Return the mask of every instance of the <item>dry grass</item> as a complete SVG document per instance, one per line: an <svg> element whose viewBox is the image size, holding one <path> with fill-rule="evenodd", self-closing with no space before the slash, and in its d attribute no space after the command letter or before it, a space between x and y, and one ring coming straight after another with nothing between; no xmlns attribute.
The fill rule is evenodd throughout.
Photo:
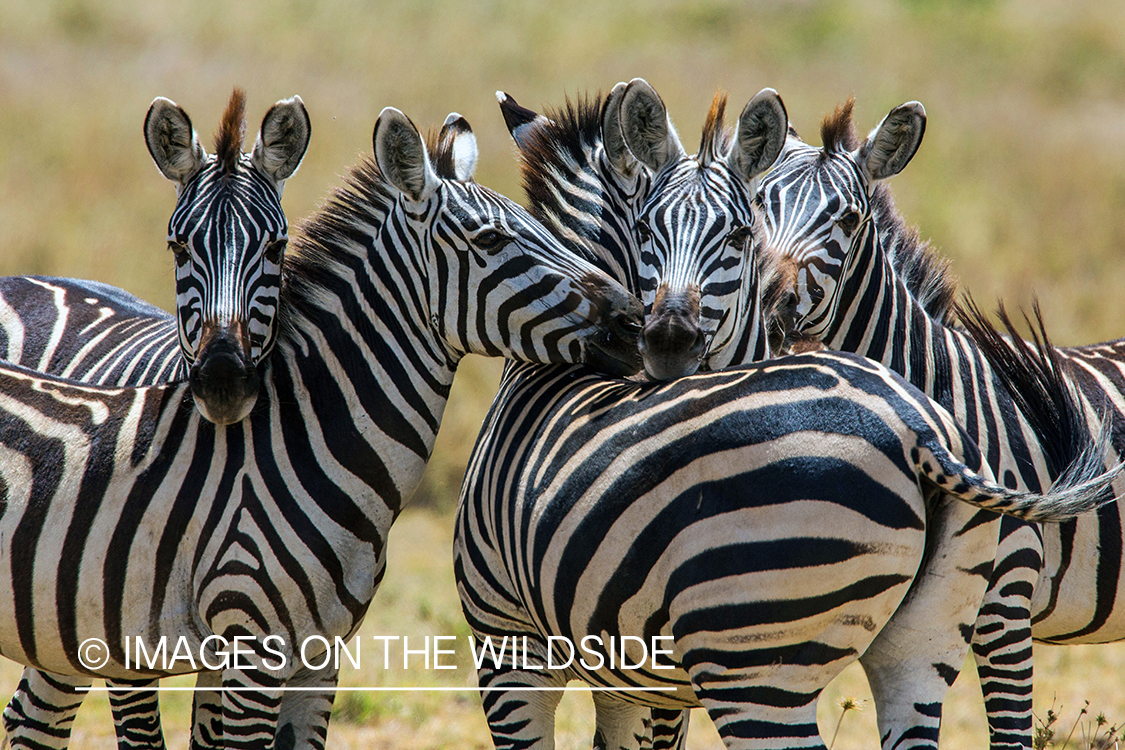
<svg viewBox="0 0 1125 750"><path fill-rule="evenodd" d="M293 223L309 214L359 152L369 152L372 125L382 106L396 105L421 125L437 123L452 109L467 115L481 142L480 182L518 197L517 169L491 93L501 87L530 107L641 75L659 89L690 148L716 88L728 89L736 107L765 85L779 89L800 132L815 141L820 116L854 91L858 98L858 121L865 129L902 100L920 99L930 115L927 138L915 162L894 182L900 207L949 256L980 302L1000 295L1017 306L1039 295L1056 342L1078 343L1122 336L1125 224L1125 8L1102 0L838 2L575 0L569 3L429 0L406 4L297 0L276 3L8 0L0 9L0 273L46 273L106 280L168 308L171 302L171 263L163 240L174 191L152 167L140 132L151 98L163 94L184 105L207 142L233 85L248 88L252 133L270 102L299 92L314 119L312 145L300 173L288 183L284 203ZM448 571L449 513L471 443L495 388L498 364L472 358L461 373L419 501L441 511L406 515L392 534L392 566L364 631L382 628L415 635L436 627L464 631ZM332 731L332 747L488 745L476 697L465 695L350 694ZM1037 707L1062 706L1064 726L1087 699L1112 720L1125 717L1125 646L1038 648ZM948 747L983 746L986 740L978 690L972 680L961 679L946 709ZM105 698L95 697L79 721L76 747L112 746ZM831 738L841 697L866 698L862 677L850 669L822 705L822 731ZM873 710L848 715L835 747L874 746ZM174 747L184 747L188 698L173 694L165 703L165 721ZM578 705L566 713L564 746L586 745L591 734L588 706ZM19 669L7 662L0 668L0 696L12 692ZM707 721L696 720L695 747L716 744ZM401 676L349 674L348 684Z"/></svg>

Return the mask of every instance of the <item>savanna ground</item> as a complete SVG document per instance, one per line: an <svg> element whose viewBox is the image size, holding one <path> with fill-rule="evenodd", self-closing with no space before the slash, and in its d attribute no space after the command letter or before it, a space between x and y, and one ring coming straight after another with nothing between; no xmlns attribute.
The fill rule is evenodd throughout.
<svg viewBox="0 0 1125 750"><path fill-rule="evenodd" d="M1125 335L1125 41L1125 7L1099 0L780 2L722 0L535 3L429 0L400 4L351 0L293 0L271 3L9 0L0 5L0 274L61 274L106 281L170 309L172 262L163 240L175 193L152 166L140 133L144 114L154 96L167 96L186 107L206 143L235 84L249 91L249 140L270 103L299 92L313 119L312 144L300 172L287 184L284 203L295 230L358 154L371 152L371 127L382 106L396 105L422 126L438 124L451 109L463 113L477 130L481 153L478 181L519 199L519 177L492 92L501 88L533 108L641 75L661 93L690 151L714 91L726 89L736 112L763 85L778 89L799 132L815 143L821 116L854 92L861 133L903 100L920 99L930 115L926 139L916 159L893 183L899 207L949 257L967 289L986 307L999 296L1015 308L1039 298L1057 343L1086 343ZM391 564L362 635L467 635L450 575L451 515L464 464L496 384L499 365L472 356L461 369L424 485L391 535ZM338 696L331 747L487 747L488 741L477 695L467 692L348 692ZM1064 736L1085 700L1112 721L1125 721L1125 645L1037 648L1036 713L1062 707ZM946 704L944 747L983 747L986 736L976 679L969 665ZM462 645L456 671L382 671L372 659L343 675L347 686L471 686L473 677ZM75 729L75 747L112 747L112 731L103 694L91 698ZM587 746L592 732L588 697L568 694L559 721L561 747ZM844 697L867 697L859 670L849 670L822 700L822 731L830 738ZM836 747L877 746L872 709L847 715ZM165 728L172 747L186 746L189 695L165 693ZM708 721L695 716L693 747L718 744ZM20 670L12 662L1 662L0 696L12 693Z"/></svg>

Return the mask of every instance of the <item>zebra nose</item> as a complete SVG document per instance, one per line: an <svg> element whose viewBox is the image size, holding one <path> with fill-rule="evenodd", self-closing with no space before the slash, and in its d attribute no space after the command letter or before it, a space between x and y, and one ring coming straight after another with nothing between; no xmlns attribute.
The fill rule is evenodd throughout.
<svg viewBox="0 0 1125 750"><path fill-rule="evenodd" d="M698 297L697 293L688 292L680 295L661 294L641 332L639 345L644 361L645 369L650 378L662 380L690 375L697 371L702 360L706 338L700 323Z"/></svg>
<svg viewBox="0 0 1125 750"><path fill-rule="evenodd" d="M586 292L595 302L595 311L593 317L594 330L586 338L585 364L607 374L623 376L635 373L641 368L641 357L638 350L638 337L643 319L643 306L637 298L615 282L608 279L591 276L583 280Z"/></svg>
<svg viewBox="0 0 1125 750"><path fill-rule="evenodd" d="M214 334L204 347L189 372L189 382L195 403L202 416L219 425L232 424L246 418L257 399L259 388L259 377L256 369L246 357L236 335L227 329Z"/></svg>

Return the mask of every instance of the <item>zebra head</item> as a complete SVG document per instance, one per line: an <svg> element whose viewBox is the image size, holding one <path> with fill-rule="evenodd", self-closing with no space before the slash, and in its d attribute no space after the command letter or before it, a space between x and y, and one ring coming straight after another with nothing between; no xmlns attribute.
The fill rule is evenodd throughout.
<svg viewBox="0 0 1125 750"><path fill-rule="evenodd" d="M144 127L147 146L159 170L176 185L177 203L169 222L168 243L175 260L178 335L196 405L202 415L216 424L231 424L247 417L257 398L259 385L258 366L271 350L277 334L283 255L288 240L287 223L280 201L285 180L297 170L307 148L312 126L299 96L277 102L266 114L251 153L241 151L245 129L243 92L235 88L215 138L215 154L206 154L185 111L167 98L157 98L150 107Z"/></svg>
<svg viewBox="0 0 1125 750"><path fill-rule="evenodd" d="M756 307L756 276L750 271L756 217L751 206L756 178L775 161L786 138L787 114L779 95L771 89L763 89L743 109L733 136L722 127L726 98L717 94L706 122L697 156L687 156L658 94L642 79L633 79L620 99L619 125L624 145L653 175L648 197L635 219L635 228L639 249L639 284L647 319L639 342L648 375L661 380L692 374L702 366L721 367L729 363L734 341L744 335Z"/></svg>
<svg viewBox="0 0 1125 750"><path fill-rule="evenodd" d="M763 247L781 256L785 327L810 335L829 320L848 258L855 257L866 243L879 242L873 219L873 198L878 183L900 172L914 156L923 138L926 121L925 109L919 102L908 102L893 109L862 143L857 143L851 126L852 100L848 100L822 123L822 148L817 148L802 142L792 130L777 164L761 181L757 198L763 210Z"/></svg>
<svg viewBox="0 0 1125 750"><path fill-rule="evenodd" d="M476 139L465 119L453 112L429 148L411 121L397 109L387 107L378 118L373 135L376 164L385 181L399 194L396 199L406 236L418 239L429 270L422 289L402 291L427 304L428 324L446 348L452 362L469 352L541 363L584 363L612 375L634 374L641 365L636 343L643 311L636 298L585 259L565 249L540 223L514 202L472 181L477 155Z"/></svg>
<svg viewBox="0 0 1125 750"><path fill-rule="evenodd" d="M532 212L567 247L594 260L598 266L636 293L638 250L633 229L636 213L646 198L651 185L650 174L626 149L618 120L620 103L628 84L622 82L615 85L607 96L568 98L564 106L542 115L519 105L508 93L496 92L505 123L520 153L524 185Z"/></svg>

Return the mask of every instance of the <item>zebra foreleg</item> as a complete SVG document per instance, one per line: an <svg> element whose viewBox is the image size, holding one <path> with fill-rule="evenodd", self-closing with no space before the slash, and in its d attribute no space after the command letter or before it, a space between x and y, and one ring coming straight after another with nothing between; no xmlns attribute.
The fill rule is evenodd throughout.
<svg viewBox="0 0 1125 750"><path fill-rule="evenodd" d="M1042 537L1039 527L1006 518L1002 520L1001 538L997 555L997 566L978 617L972 644L985 705L990 734L990 750L1020 750L1032 747L1033 720L1032 709L1032 675L1031 597L1042 566Z"/></svg>
<svg viewBox="0 0 1125 750"><path fill-rule="evenodd" d="M554 750L555 714L562 695L560 688L566 685L566 677L560 673L546 670L536 672L502 668L483 668L478 671L483 706L495 747L499 750L513 749L530 750ZM555 688L548 690L529 690L525 688ZM517 690L509 690L505 688L521 688Z"/></svg>
<svg viewBox="0 0 1125 750"><path fill-rule="evenodd" d="M605 692L593 692L593 699L596 715L596 724L593 746L594 750L638 750L645 747L651 747L652 735L651 709L623 701Z"/></svg>
<svg viewBox="0 0 1125 750"><path fill-rule="evenodd" d="M73 723L86 692L77 689L90 686L93 682L88 678L50 674L27 666L23 672L18 688L3 713L3 722L7 741L14 750L19 748L54 749L63 750L68 746Z"/></svg>
<svg viewBox="0 0 1125 750"><path fill-rule="evenodd" d="M116 680L108 682L111 688L131 687L136 688L130 691L110 690L109 695L119 750L163 750L165 744L160 720L158 692L147 689L158 683L157 680L120 681Z"/></svg>
<svg viewBox="0 0 1125 750"><path fill-rule="evenodd" d="M914 582L897 610L860 659L869 680L877 712L878 724L884 750L937 749L942 707L946 692L956 678L968 653L974 625L995 561L999 516L944 498L927 520L927 552Z"/></svg>

